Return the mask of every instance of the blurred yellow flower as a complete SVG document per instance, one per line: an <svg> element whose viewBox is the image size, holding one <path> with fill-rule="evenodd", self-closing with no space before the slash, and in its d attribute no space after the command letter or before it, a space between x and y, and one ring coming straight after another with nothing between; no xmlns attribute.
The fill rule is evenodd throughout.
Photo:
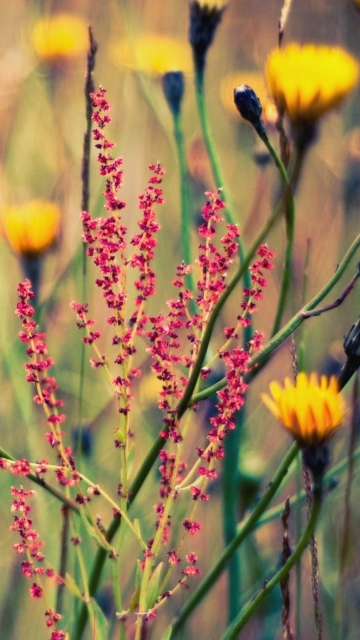
<svg viewBox="0 0 360 640"><path fill-rule="evenodd" d="M225 6L226 4L226 0L198 0L198 4L203 7L206 6L210 9L214 7L220 8Z"/></svg>
<svg viewBox="0 0 360 640"><path fill-rule="evenodd" d="M335 377L328 378L321 376L320 383L316 373L312 373L309 377L302 371L298 374L296 386L286 377L284 389L276 382L270 383L271 398L265 394L261 395L263 401L273 414L281 421L283 425L303 447L319 447L330 439L343 420L345 408L342 398L338 390L337 382Z"/></svg>
<svg viewBox="0 0 360 640"><path fill-rule="evenodd" d="M292 122L314 122L328 111L338 106L355 85L358 77L358 65L355 59L342 49L338 47L320 46L310 44L303 46L293 43L282 49L277 49L269 56L266 66L266 76L269 89L271 95L279 107L286 112Z"/></svg>
<svg viewBox="0 0 360 640"><path fill-rule="evenodd" d="M57 63L77 56L87 51L89 39L87 24L83 19L74 15L65 13L59 13L47 18L38 21L32 32L32 41L36 52L39 58L45 62L50 63Z"/></svg>
<svg viewBox="0 0 360 640"><path fill-rule="evenodd" d="M1 225L5 236L10 246L17 252L26 258L34 258L39 256L52 246L56 239L58 233L60 221L60 211L55 203L38 200L34 200L26 204L17 206L13 205L7 207L2 210L1 221Z"/></svg>
<svg viewBox="0 0 360 640"><path fill-rule="evenodd" d="M225 75L222 80L220 86L220 99L225 109L239 121L239 114L234 102L234 89L240 85L245 84L252 88L260 100L262 107L262 117L266 124L274 124L277 120L278 116L276 106L270 98L266 88L263 74L257 71L237 71Z"/></svg>
<svg viewBox="0 0 360 640"><path fill-rule="evenodd" d="M143 34L130 43L126 41L114 44L110 49L110 54L111 58L116 65L123 65L146 73L152 75L162 75L170 71L182 71L185 73L190 73L192 69L192 62L191 51L187 43L172 37L153 34Z"/></svg>

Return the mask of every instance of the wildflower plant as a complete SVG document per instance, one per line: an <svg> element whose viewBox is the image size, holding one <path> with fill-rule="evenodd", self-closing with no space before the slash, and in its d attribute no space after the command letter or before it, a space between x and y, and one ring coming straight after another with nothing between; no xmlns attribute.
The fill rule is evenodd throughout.
<svg viewBox="0 0 360 640"><path fill-rule="evenodd" d="M40 278L27 267L17 291L16 315L21 324L19 339L26 352L25 379L32 389L42 441L34 448L35 434L19 456L0 448L0 468L19 481L11 488L13 545L32 600L43 604L43 637L49 640L130 638L175 640L190 616L203 611L203 599L213 590L221 573L227 569L227 596L219 622L213 616L201 637L236 638L246 625L259 624L257 610L271 592L281 586L282 602L274 608L285 637L292 637L293 608L298 606L296 625L301 628L301 594L299 574L296 599L289 579L310 543L316 632L321 639L317 544L314 533L326 508L328 491L333 479L329 446L333 436L346 432L347 415L356 412L357 395L349 411L340 390L351 381L359 368L358 321L346 333L344 345L344 367L336 377L307 372L298 333L314 316L323 318L349 300L360 276L359 263L336 301L320 306L359 257L360 235L354 237L330 276L308 302L305 282L301 304L293 311L298 295L294 266L296 243L296 195L308 145L315 142L314 127L325 112L338 106L355 85L358 71L354 59L340 48L290 45L269 55L264 74L275 105L280 142L257 94L245 79L232 88L232 98L241 117L253 128L277 177L276 198L263 224L259 224L249 246L244 241L240 216L225 183L208 116L205 86L209 50L228 12L223 2L191 2L189 8L189 46L193 53L196 107L215 187L206 189L196 226L187 162L184 121L187 57L181 70L150 60L150 52L137 36L133 64L155 66L173 122L179 181L179 236L177 261L161 262L162 216L167 196L167 173L160 160L149 162L146 186L138 197L136 215L124 196L123 184L128 175L126 147L118 157L110 136L112 87L94 89L93 75L97 47L91 28L85 89L87 125L82 166L82 225L81 282L70 305L81 348L78 365L79 407L77 418L72 415L71 395L62 389L59 366L52 356L52 324L42 331L45 313L39 300ZM22 260L37 261L56 241L61 217L57 206L35 200L26 211L3 210L2 225L7 241ZM39 57L50 66L82 52L84 43L71 30L84 27L63 15L34 28L33 39ZM109 469L81 452L82 437L95 427L85 424L83 409L87 379L106 386L109 400L105 408L111 415L102 432ZM53 539L42 532L44 517L38 518L37 496L46 491L61 509L60 562L54 564ZM256 540L259 563L255 572L248 559L250 546L255 544L254 531L281 517L284 532L270 544L277 549L269 563ZM260 432L258 448L271 465L258 479L244 473L246 438ZM294 496L281 499L271 502L291 478L291 468L301 449L303 456L304 492L298 481ZM91 152L95 154L103 208L92 211L89 195L92 184L89 171ZM157 396L157 415L142 405L141 384L152 379ZM294 344L274 376L273 356L291 335ZM274 231L285 226L285 256L276 256ZM295 439L285 455L286 439L271 423L271 412ZM270 396L265 393L264 371L271 370ZM300 506L306 495L309 515L303 524ZM347 456L335 464L338 475L347 469ZM359 454L354 444L348 454L352 465ZM222 501L222 516L207 524ZM268 441L279 443L274 460ZM296 539L290 525L295 508ZM173 293L163 297L163 280ZM246 486L256 487L249 500ZM274 288L274 271L281 275ZM286 24L282 19L280 45ZM56 301L56 286L49 298ZM253 577L262 570L260 583ZM292 367L293 379L285 374Z"/></svg>

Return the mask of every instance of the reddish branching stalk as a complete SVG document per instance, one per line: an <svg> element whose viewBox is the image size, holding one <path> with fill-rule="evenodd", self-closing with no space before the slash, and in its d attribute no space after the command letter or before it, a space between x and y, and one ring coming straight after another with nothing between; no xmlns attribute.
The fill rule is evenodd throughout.
<svg viewBox="0 0 360 640"><path fill-rule="evenodd" d="M18 533L20 537L20 542L13 545L14 551L25 558L21 563L22 571L24 576L32 580L32 584L29 589L30 594L32 598L37 599L43 598L44 590L41 582L44 578L53 579L58 582L62 579L50 568L44 568L43 564L45 559L42 549L44 545L43 541L39 539L39 533L34 529L32 520L28 517L31 511L31 507L28 503L28 499L35 494L35 491L12 487L11 492L13 499L11 510L18 511L20 515L15 515L10 530ZM48 608L45 613L47 627L56 627L62 616L55 612L52 608ZM66 635L64 631L54 629L49 640L62 640ZM26 475L24 467L22 475Z"/></svg>
<svg viewBox="0 0 360 640"><path fill-rule="evenodd" d="M290 601L289 578L288 574L280 583L282 598L282 616L283 636L283 640L293 640L293 634L290 622ZM281 517L283 526L283 541L282 564L285 564L291 554L291 548L289 538L289 528L290 502L288 497L285 502L284 510Z"/></svg>
<svg viewBox="0 0 360 640"><path fill-rule="evenodd" d="M197 356L203 333L210 315L227 285L227 273L237 252L238 229L233 225L226 225L226 232L220 241L220 249L216 244L217 227L222 220L220 212L224 205L218 194L209 192L207 202L203 210L204 223L200 227L200 235L203 239L199 246L199 257L196 262L200 269L196 302L199 311L192 316L189 302L193 295L185 286L185 280L190 268L182 263L177 269L174 285L179 291L177 299L168 301L169 313L151 317L152 329L146 333L151 345L148 350L153 360L152 369L162 383L159 406L165 414L161 434L168 442L168 449L160 452L160 501L156 506L156 535L149 542L143 565L150 576L160 545L168 544L171 540L170 529L172 505L182 491L189 490L193 503L190 514L183 521L184 533L176 547L167 552L170 566L168 576L173 568L183 563L179 552L189 533L192 537L201 530L201 525L195 518L197 505L210 497L205 492L206 484L217 477L216 462L224 456L223 440L227 433L235 427L235 414L243 405L247 386L244 381L248 361L252 352L260 348L262 335L255 332L246 350L233 345L241 329L251 323L250 316L256 309L256 302L262 298L262 288L267 285L263 273L272 267L271 260L273 255L265 245L259 248L258 258L250 268L252 288L243 291L244 296L236 326L226 328L224 332L226 342L218 351L217 358L226 369L227 387L218 393L217 413L210 420L211 426L205 446L197 446L197 459L189 473L183 477L188 464L181 459L182 445L186 437L189 419L183 424L177 419L177 408ZM200 571L195 566L196 556L190 553L185 557L195 559L180 571L187 577L195 575ZM204 366L201 373L205 380L211 372L211 366ZM188 377L183 373L188 369Z"/></svg>
<svg viewBox="0 0 360 640"><path fill-rule="evenodd" d="M61 468L57 471L57 479L60 484L67 485L76 483L79 479L76 470L71 448L63 445L63 433L61 426L65 419L65 415L59 412L59 408L63 406L63 401L55 396L58 388L55 377L47 375L53 363L53 359L47 356L46 334L38 332L34 319L34 309L29 302L34 296L29 279L18 285L19 301L16 306L16 313L22 322L22 330L19 334L20 341L27 345L26 353L30 361L24 365L27 373L26 379L30 384L34 384L37 392L33 398L35 403L42 405L50 431L45 434L45 438L52 448L56 449ZM43 461L45 466L47 461Z"/></svg>
<svg viewBox="0 0 360 640"><path fill-rule="evenodd" d="M87 316L88 309L86 304L71 303L71 307L76 311L78 327L86 330L85 343L93 346L97 357L90 360L92 367L105 367L108 379L118 400L118 410L120 414L120 424L115 433L115 446L124 448L130 434L130 408L133 395L131 387L133 378L140 376L142 372L131 365L136 352L135 337L141 333L146 322L145 307L146 300L155 293L155 275L151 266L157 241L155 236L159 229L155 214L154 206L163 203L161 184L164 171L159 164L149 166L153 174L144 193L139 196L139 206L142 216L138 224L140 231L132 237L128 238L128 231L120 213L126 204L118 198L118 192L122 185L122 159L113 157L110 151L115 145L105 137L104 130L111 120L109 114L110 107L105 97L105 90L101 87L98 92L91 94L95 111L92 118L96 126L93 131L95 146L99 149L98 160L100 167L100 174L106 177L104 196L108 216L94 219L86 212L81 213L84 229L84 240L88 245L87 253L99 270L101 275L96 279L96 284L101 290L106 304L110 312L107 321L115 329L112 342L117 351L112 363L120 366L120 373L113 375L110 369L109 359L99 351L96 343L100 337L100 332L91 330L94 321ZM139 274L134 283L136 292L135 307L132 311L128 311L128 280L127 276L129 268L138 270Z"/></svg>

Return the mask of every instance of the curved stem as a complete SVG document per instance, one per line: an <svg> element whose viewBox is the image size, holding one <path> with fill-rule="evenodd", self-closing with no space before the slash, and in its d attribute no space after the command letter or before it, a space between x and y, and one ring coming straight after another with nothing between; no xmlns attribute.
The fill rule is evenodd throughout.
<svg viewBox="0 0 360 640"><path fill-rule="evenodd" d="M181 124L181 112L177 113L173 113L174 131L174 135L178 159L180 184L181 227L182 254L182 258L188 266L192 263L191 254L191 238L192 222L190 218L189 178L187 165L183 131ZM193 276L191 272L186 278L186 285L193 293L195 289Z"/></svg>
<svg viewBox="0 0 360 640"><path fill-rule="evenodd" d="M252 602L242 610L232 626L225 631L219 640L235 640L240 632L267 596L281 580L287 577L291 569L296 565L309 542L314 530L320 511L322 499L322 493L321 486L315 485L313 491L313 505L311 515L307 525L296 547L291 555L286 562L266 584L260 592Z"/></svg>
<svg viewBox="0 0 360 640"><path fill-rule="evenodd" d="M181 224L182 256L186 264L191 264L191 258L190 235L191 228L190 211L190 206L188 176L184 141L184 137L181 124L181 113L173 113L174 131L174 136L176 144L179 168L180 178L181 215Z"/></svg>
<svg viewBox="0 0 360 640"><path fill-rule="evenodd" d="M199 119L203 137L209 159L216 188L221 188L224 201L226 206L225 213L228 220L231 224L237 224L237 218L232 208L222 173L220 164L212 137L206 107L204 80L204 67L199 68L195 63L195 93ZM244 262L246 254L245 246L241 237L239 239L239 251L240 263ZM250 274L245 269L243 273L244 281L244 285L247 289L251 288ZM251 330L249 326L244 332L244 340L249 341L251 334Z"/></svg>
<svg viewBox="0 0 360 640"><path fill-rule="evenodd" d="M206 107L204 84L204 69L200 69L195 66L195 90L197 106L200 124L204 141L209 159L214 180L217 189L221 188L224 200L226 204L226 215L230 224L236 224L236 217L229 203L223 177L212 136L208 119ZM240 257L245 250L241 244L239 247Z"/></svg>

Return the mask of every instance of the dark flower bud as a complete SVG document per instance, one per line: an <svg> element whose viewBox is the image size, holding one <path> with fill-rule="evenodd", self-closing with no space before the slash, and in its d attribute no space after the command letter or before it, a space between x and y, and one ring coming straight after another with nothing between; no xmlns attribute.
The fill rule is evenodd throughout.
<svg viewBox="0 0 360 640"><path fill-rule="evenodd" d="M357 322L354 324L352 326L345 336L343 346L344 346L344 350L347 356L352 358L357 357L355 358L360 358L360 317Z"/></svg>
<svg viewBox="0 0 360 640"><path fill-rule="evenodd" d="M205 4L198 1L194 1L190 3L190 18L189 41L193 50L195 66L199 71L203 71L205 66L206 53L212 42L217 28L221 20L225 7L211 6L211 3Z"/></svg>
<svg viewBox="0 0 360 640"><path fill-rule="evenodd" d="M165 97L171 110L174 115L178 115L180 111L181 103L183 97L184 91L184 76L182 72L178 71L172 71L164 74L162 78L162 85Z"/></svg>
<svg viewBox="0 0 360 640"><path fill-rule="evenodd" d="M262 111L262 107L259 98L251 87L245 84L243 84L234 89L234 102L241 116L252 124L257 128L261 124L260 119Z"/></svg>

